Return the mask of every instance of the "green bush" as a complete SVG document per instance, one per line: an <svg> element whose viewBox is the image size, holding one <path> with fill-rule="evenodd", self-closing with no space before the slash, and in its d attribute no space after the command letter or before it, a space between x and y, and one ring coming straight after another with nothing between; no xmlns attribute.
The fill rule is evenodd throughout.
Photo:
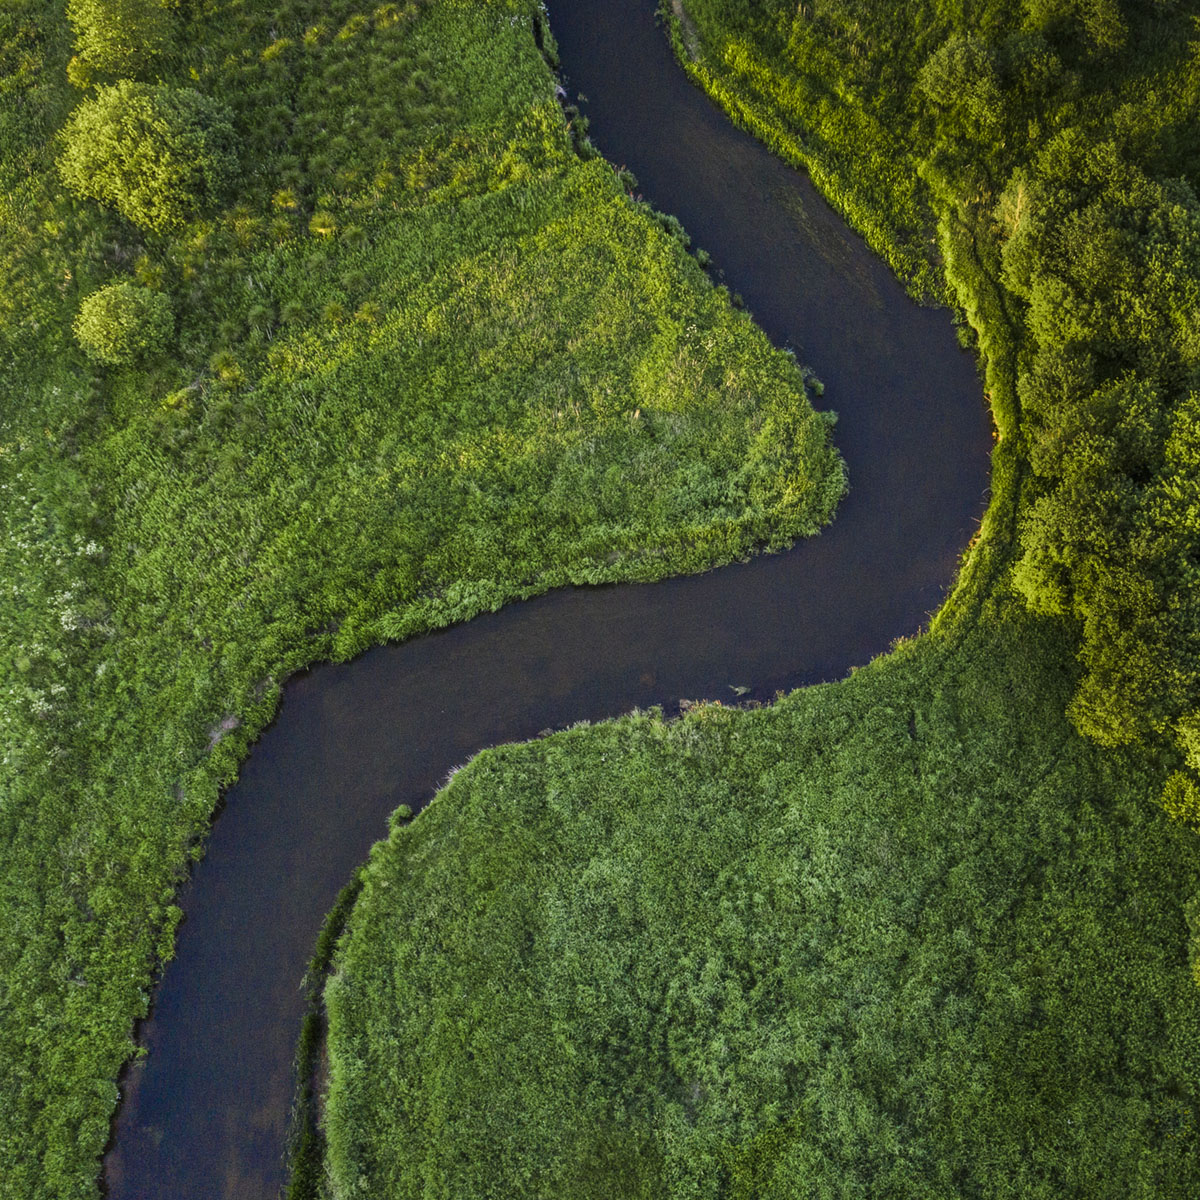
<svg viewBox="0 0 1200 1200"><path fill-rule="evenodd" d="M164 347L172 332L173 318L170 301L167 295L125 282L105 286L84 299L74 325L76 339L90 358L107 365L126 365L153 355Z"/></svg>
<svg viewBox="0 0 1200 1200"><path fill-rule="evenodd" d="M957 35L948 39L929 58L919 72L918 85L921 92L941 108L959 114L971 124L982 127L993 122L1001 106L1001 97L996 75L993 51L987 43L978 38Z"/></svg>
<svg viewBox="0 0 1200 1200"><path fill-rule="evenodd" d="M113 207L133 223L157 232L181 225L199 208L217 197L234 177L233 130L225 107L191 89L124 81L99 89L97 96L82 103L71 117L64 134L65 150L58 164L64 181L77 193Z"/></svg>
<svg viewBox="0 0 1200 1200"><path fill-rule="evenodd" d="M170 41L170 15L161 0L68 0L67 16L75 32L77 57L93 69L118 77L139 75L145 63L162 52Z"/></svg>
<svg viewBox="0 0 1200 1200"><path fill-rule="evenodd" d="M1173 819L1200 831L1200 791L1195 782L1182 772L1175 772L1168 780L1163 790L1161 802L1168 815Z"/></svg>

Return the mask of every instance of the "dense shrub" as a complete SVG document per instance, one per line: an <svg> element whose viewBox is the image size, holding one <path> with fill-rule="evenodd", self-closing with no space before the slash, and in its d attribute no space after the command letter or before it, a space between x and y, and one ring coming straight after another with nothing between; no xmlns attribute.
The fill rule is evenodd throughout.
<svg viewBox="0 0 1200 1200"><path fill-rule="evenodd" d="M126 365L145 358L162 349L171 334L173 322L170 301L166 295L124 281L104 287L88 296L83 302L74 325L76 338L90 358L107 365Z"/></svg>
<svg viewBox="0 0 1200 1200"><path fill-rule="evenodd" d="M168 46L171 30L170 13L161 0L68 0L67 14L75 33L77 57L89 68L116 77L130 77L140 75L148 63Z"/></svg>
<svg viewBox="0 0 1200 1200"><path fill-rule="evenodd" d="M979 126L989 125L997 114L1000 98L994 61L995 56L990 46L980 39L956 36L949 39L927 60L918 77L920 90L942 109L961 112L968 121Z"/></svg>
<svg viewBox="0 0 1200 1200"><path fill-rule="evenodd" d="M1187 184L1151 180L1111 142L1092 143L1077 130L1055 139L1028 170L1016 173L1005 197L1005 212L1015 210L1014 189L1026 195L1025 212L1004 246L1005 281L1028 305L1026 324L1033 347L1031 368L1019 381L1032 465L1044 490L1026 514L1018 585L1034 609L1076 616L1084 632L1080 658L1086 669L1071 711L1081 730L1107 746L1174 737L1174 725L1200 708L1200 603L1192 564L1200 550L1194 484L1200 460L1195 434L1200 358L1200 207Z"/></svg>
<svg viewBox="0 0 1200 1200"><path fill-rule="evenodd" d="M121 81L81 104L67 124L60 167L64 181L78 193L114 207L130 221L149 230L158 231L181 225L199 208L219 195L231 183L235 170L233 130L224 106L191 89Z"/></svg>

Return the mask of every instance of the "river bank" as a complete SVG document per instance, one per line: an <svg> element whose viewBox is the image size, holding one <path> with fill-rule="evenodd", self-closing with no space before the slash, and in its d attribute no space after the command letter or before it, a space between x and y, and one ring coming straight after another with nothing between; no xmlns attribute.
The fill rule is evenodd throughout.
<svg viewBox="0 0 1200 1200"><path fill-rule="evenodd" d="M1077 688L1097 649L1082 653L1061 591L1027 607L1047 560L1028 561L1046 505L1048 448L1072 430L1027 375L1062 349L1038 302L1028 314L1006 249L1040 199L1071 222L1129 218L1091 171L1117 171L1155 213L1156 187L1106 145L1082 177L1056 175L1052 153L1041 193L1021 175L993 211L988 135L964 119L980 74L946 85L963 60L994 69L988 103L1010 102L1020 124L1031 103L1012 64L1046 49L1040 33L997 34L1010 11L990 13L989 37L944 35L965 23L959 10L929 13L929 25L881 8L865 26L830 5L821 25L784 3L756 30L762 7L722 2L710 14L730 22L725 53L751 95L772 85L772 62L746 34L801 42L803 58L779 51L779 70L834 68L777 94L814 100L781 113L803 136L872 119L854 105L856 80L870 98L883 74L912 67L942 141L920 180L933 189L946 279L979 338L998 427L991 506L958 587L930 630L837 684L800 690L753 714L702 705L675 722L657 710L482 753L445 785L425 814L374 849L326 991L331 1024L327 1170L334 1187L389 1194L731 1197L859 1196L1110 1197L1191 1195L1200 1187L1197 1058L1200 854L1182 784L1166 798L1170 822L1153 802L1164 772L1153 753L1102 750L1114 726L1086 720ZM1053 28L1057 48L1104 79L1113 44L1167 47L1170 40L1092 24ZM1037 287L1088 281L1042 247ZM1120 528L1116 514L1096 515L1090 477L1057 504ZM875 197L885 242L914 190ZM1146 298L1103 284L1093 297L1115 313ZM1183 294L1146 279L1166 318ZM1139 344L1124 348L1154 379L1162 361ZM881 142L847 137L840 149L872 160ZM1157 325L1144 336L1168 355L1187 352ZM638 59L616 35L609 56ZM1129 272L1140 270L1137 247L1123 246ZM846 60L819 56L829 35ZM1135 66L1125 95L1143 95ZM822 109L835 79L840 103ZM1096 88L1101 109L1119 93Z"/></svg>
<svg viewBox="0 0 1200 1200"><path fill-rule="evenodd" d="M0 571L0 959L6 1014L0 1030L0 1095L10 1119L0 1150L2 1187L23 1200L91 1198L119 1099L146 1148L131 1155L155 1186L170 1190L169 1112L185 1109L219 1124L232 1078L200 1059L175 1075L176 1094L156 1110L150 1084L175 969L160 969L191 936L210 823L225 796L224 825L233 815L250 745L268 733L284 692L304 693L303 668L428 631L554 587L700 571L812 533L830 516L845 482L826 420L805 403L800 369L738 313L659 223L629 201L609 166L579 162L531 33L536 4L227 3L159 12L115 68L96 29L111 8L91 5L72 27L60 2L32 0L0 32L0 58L19 66L0 100L4 299L0 313ZM250 914L301 968L279 967L284 1012L318 929L283 902ZM97 195L80 171L66 184L57 156L90 154L89 128L106 140L108 165L154 160L156 171L113 167ZM276 1169L282 1140L276 1112L251 1106L247 1134ZM281 881L312 870L291 839L297 815L279 804ZM243 997L217 1016L218 984L200 990L184 1021L246 1019ZM122 1165L120 1122L106 1167L110 1192L149 1193ZM350 870L340 859L314 885L324 911ZM265 1038L288 1067L295 1029ZM75 337L79 313L101 320L100 340ZM206 1177L240 1187L234 1155ZM209 965L229 984L233 960L219 952ZM250 935L236 921L221 931L226 947ZM146 145L128 143L150 112Z"/></svg>

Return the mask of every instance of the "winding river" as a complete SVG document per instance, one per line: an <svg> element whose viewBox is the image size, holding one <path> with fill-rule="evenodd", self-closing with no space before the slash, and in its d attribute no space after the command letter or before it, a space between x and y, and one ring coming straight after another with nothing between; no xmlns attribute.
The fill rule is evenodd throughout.
<svg viewBox="0 0 1200 1200"><path fill-rule="evenodd" d="M607 158L634 171L646 198L680 218L778 345L790 345L827 385L823 401L840 413L835 438L848 463L851 490L829 530L783 554L660 584L562 590L414 641L374 649L350 664L322 666L289 681L279 715L247 760L182 900L187 919L142 1034L149 1056L129 1071L104 1176L113 1200L269 1200L281 1185L293 1052L304 1003L300 983L324 915L398 804L424 805L450 770L486 746L659 703L673 713L680 698L732 699L732 687L750 687L749 699L840 675L918 630L939 604L986 503L991 428L973 358L959 350L947 312L920 308L803 178L740 132L686 80L654 19L655 0L549 0L569 93L584 93L593 138Z"/></svg>

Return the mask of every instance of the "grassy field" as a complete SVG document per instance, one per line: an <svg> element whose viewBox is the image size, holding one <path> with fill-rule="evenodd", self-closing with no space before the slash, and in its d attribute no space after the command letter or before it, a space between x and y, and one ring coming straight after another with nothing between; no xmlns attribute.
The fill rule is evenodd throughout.
<svg viewBox="0 0 1200 1200"><path fill-rule="evenodd" d="M480 755L413 824L399 823L369 862L326 988L332 1072L325 1128L328 1195L793 1198L1187 1197L1200 1190L1200 803L1197 462L1200 126L1200 13L1193 4L879 5L692 0L670 25L683 64L735 117L812 176L917 292L952 298L977 338L999 431L991 508L969 572L930 632L848 678L746 713L708 706L673 723L654 712Z"/></svg>
<svg viewBox="0 0 1200 1200"><path fill-rule="evenodd" d="M672 723L651 712L482 753L417 818L375 849L326 993L333 1064L326 1119L331 1195L413 1198L518 1196L768 1198L988 1197L1147 1200L1194 1195L1200 1186L1200 1132L1194 1087L1200 1065L1200 994L1188 965L1188 924L1179 898L1200 886L1200 844L1146 801L1147 780L1078 737L1062 714L1076 674L1062 631L1010 604L983 604L976 621L911 643L840 684L800 691L759 712L707 707Z"/></svg>
<svg viewBox="0 0 1200 1200"><path fill-rule="evenodd" d="M144 1L73 0L69 8L23 0L0 15L0 397L0 996L1 1196L91 1196L132 1032L180 915L172 901L224 786L276 706L284 678L300 666L436 627L565 582L642 579L709 567L813 532L831 516L845 481L825 420L809 408L798 369L715 289L666 224L628 198L618 178L568 126L533 34L538 9L526 0L388 4L214 1L177 8Z"/></svg>

